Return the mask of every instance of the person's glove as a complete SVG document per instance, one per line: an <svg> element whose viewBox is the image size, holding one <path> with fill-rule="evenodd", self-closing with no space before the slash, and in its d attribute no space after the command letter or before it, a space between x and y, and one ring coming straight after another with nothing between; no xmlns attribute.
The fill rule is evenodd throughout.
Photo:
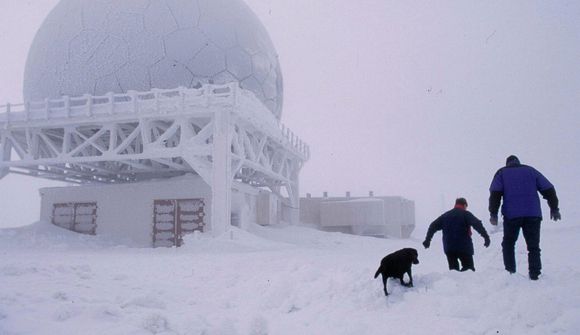
<svg viewBox="0 0 580 335"><path fill-rule="evenodd" d="M426 250L427 249L430 247L430 241L428 240L424 240L426 241L422 241L424 242L422 243Z"/></svg>
<svg viewBox="0 0 580 335"><path fill-rule="evenodd" d="M496 226L498 223L498 218L497 214L491 214L490 217L490 221L491 225L492 225Z"/></svg>
<svg viewBox="0 0 580 335"><path fill-rule="evenodd" d="M489 237L487 236L485 237L484 238L484 247L488 248L490 246L490 242L491 242Z"/></svg>
<svg viewBox="0 0 580 335"><path fill-rule="evenodd" d="M562 220L561 219L561 215L558 209L554 210L551 210L550 214L550 218L554 221Z"/></svg>

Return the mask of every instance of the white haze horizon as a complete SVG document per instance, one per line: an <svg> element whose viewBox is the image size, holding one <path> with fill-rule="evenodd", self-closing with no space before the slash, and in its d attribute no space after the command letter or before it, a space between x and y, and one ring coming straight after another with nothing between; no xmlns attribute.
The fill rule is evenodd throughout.
<svg viewBox="0 0 580 335"><path fill-rule="evenodd" d="M474 214L487 223L488 186L495 171L503 165L508 155L516 154L523 163L536 167L556 186L564 221L579 220L580 212L575 205L578 201L580 154L579 145L580 115L580 3L571 1L545 2L538 1L438 2L408 2L365 0L357 2L340 0L295 1L247 0L248 4L263 22L279 54L284 80L284 107L281 120L310 145L312 156L301 172L301 193L344 195L347 190L354 196L366 196L371 189L377 195L399 195L415 201L418 227L414 236L422 236L425 225L451 206L456 196L466 197ZM0 103L21 103L23 73L29 47L38 28L57 0L18 1L4 0L0 4L4 18L0 23L0 43L4 52L0 53ZM0 181L0 228L26 225L38 220L38 188L60 183L9 174ZM548 214L544 203L545 221Z"/></svg>

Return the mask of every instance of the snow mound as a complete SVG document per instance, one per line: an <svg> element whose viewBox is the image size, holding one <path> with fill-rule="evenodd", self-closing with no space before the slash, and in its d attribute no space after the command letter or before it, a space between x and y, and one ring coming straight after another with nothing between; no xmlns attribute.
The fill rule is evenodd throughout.
<svg viewBox="0 0 580 335"><path fill-rule="evenodd" d="M491 247L483 248L481 240L475 239L475 272L448 271L441 244L434 241L430 249L424 250L417 240L382 239L324 232L305 227L274 227L250 226L246 232L235 228L216 238L200 235L187 236L182 248L117 248L97 237L74 234L41 222L24 228L0 230L0 334L218 334L222 335L297 334L375 335L384 334L536 334L580 334L580 265L578 261L580 225L548 224L542 231L543 274L538 282L528 280L525 243L521 239L516 248L518 272L512 276L503 269L501 250L501 234L491 234ZM418 248L420 264L413 266L414 288L402 287L397 280L388 280L389 296L384 296L381 280L372 278L383 256L402 247Z"/></svg>
<svg viewBox="0 0 580 335"><path fill-rule="evenodd" d="M333 233L325 232L306 226L262 226L255 224L250 224L245 231L236 227L232 227L225 233L217 237L195 233L184 237L184 245L181 249L185 252L245 252L307 248L318 249L339 248L352 243L358 243L362 240L366 240L365 244L384 244L386 240L370 237L364 237L340 233Z"/></svg>
<svg viewBox="0 0 580 335"><path fill-rule="evenodd" d="M246 252L273 250L292 248L292 245L282 242L270 240L253 234L236 227L231 227L228 231L217 237L213 237L209 235L195 233L187 235L183 238L185 244L180 248L184 252L215 252L219 253Z"/></svg>
<svg viewBox="0 0 580 335"><path fill-rule="evenodd" d="M119 243L109 238L101 236L95 236L76 233L56 226L46 222L40 221L30 225L14 228L0 229L0 249L36 249L51 250L55 249L59 250L70 249L98 249L119 246Z"/></svg>

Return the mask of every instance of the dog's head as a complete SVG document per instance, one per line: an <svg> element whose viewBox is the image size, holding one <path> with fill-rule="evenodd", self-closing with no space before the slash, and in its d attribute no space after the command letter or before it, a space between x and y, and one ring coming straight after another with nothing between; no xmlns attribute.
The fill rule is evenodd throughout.
<svg viewBox="0 0 580 335"><path fill-rule="evenodd" d="M407 253L409 256L413 264L419 264L418 256L418 252L416 249L412 248L406 248Z"/></svg>

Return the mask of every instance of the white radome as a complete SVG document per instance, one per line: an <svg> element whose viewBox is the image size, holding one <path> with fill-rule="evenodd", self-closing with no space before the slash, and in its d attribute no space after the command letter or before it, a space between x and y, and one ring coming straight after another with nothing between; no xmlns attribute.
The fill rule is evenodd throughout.
<svg viewBox="0 0 580 335"><path fill-rule="evenodd" d="M242 0L62 0L50 13L37 33L29 53L26 65L23 94L26 101L36 101L63 96L79 96L84 94L103 95L109 92L124 93L129 90L146 91L156 88L198 87L206 83L223 84L234 81L239 82L241 87L252 91L279 120L281 113L283 97L282 77L276 51L267 32L259 20Z"/></svg>

